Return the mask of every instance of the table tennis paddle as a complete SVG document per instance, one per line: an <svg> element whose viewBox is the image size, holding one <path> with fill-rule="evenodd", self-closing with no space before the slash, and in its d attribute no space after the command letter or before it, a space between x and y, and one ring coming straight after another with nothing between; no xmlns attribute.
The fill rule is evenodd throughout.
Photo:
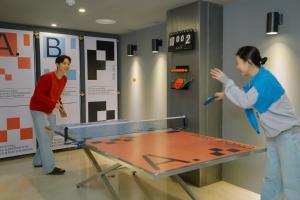
<svg viewBox="0 0 300 200"><path fill-rule="evenodd" d="M203 104L205 106L215 101L217 97L218 96L209 96Z"/></svg>

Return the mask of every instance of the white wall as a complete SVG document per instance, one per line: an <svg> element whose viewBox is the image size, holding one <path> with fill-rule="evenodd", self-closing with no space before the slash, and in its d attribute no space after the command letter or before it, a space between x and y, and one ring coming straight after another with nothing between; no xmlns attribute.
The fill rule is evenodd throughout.
<svg viewBox="0 0 300 200"><path fill-rule="evenodd" d="M120 118L125 119L136 120L154 118L161 118L166 117L167 113L167 67L166 44L165 36L166 34L166 28L165 24L155 26L130 33L121 36L121 62L119 78L119 86L121 94L120 97ZM163 39L163 46L158 54L153 54L151 50L152 46L152 39ZM127 56L127 44L137 44L137 49L136 56L130 57Z"/></svg>

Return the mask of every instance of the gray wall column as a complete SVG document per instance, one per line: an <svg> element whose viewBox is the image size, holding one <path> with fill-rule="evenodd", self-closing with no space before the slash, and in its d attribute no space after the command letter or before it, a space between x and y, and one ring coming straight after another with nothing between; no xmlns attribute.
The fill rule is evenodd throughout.
<svg viewBox="0 0 300 200"><path fill-rule="evenodd" d="M184 65L190 66L190 75L193 79L188 90L173 90L168 87L167 99L168 111L167 109L168 116L186 115L188 120L188 125L187 129L194 132L217 137L221 137L221 104L218 102L205 108L202 104L207 97L221 90L221 84L212 80L209 76L209 69L215 66L222 67L222 36L223 10L222 6L206 2L199 1L179 8L167 11L167 38L170 33L187 29L193 29L196 31L195 46L194 50L175 52L168 52L168 84L179 75L170 72L171 68L175 66ZM221 175L221 170L220 166L216 166L205 169L193 171L182 175L185 180L190 182L195 185L200 186L215 182L219 180Z"/></svg>

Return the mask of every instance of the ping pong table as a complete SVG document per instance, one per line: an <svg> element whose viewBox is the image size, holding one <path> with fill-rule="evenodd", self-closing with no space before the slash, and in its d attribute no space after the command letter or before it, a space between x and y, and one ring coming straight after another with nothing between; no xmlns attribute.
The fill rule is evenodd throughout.
<svg viewBox="0 0 300 200"><path fill-rule="evenodd" d="M77 184L78 188L89 182L100 178L112 196L114 200L120 199L107 177L108 173L123 167L134 169L133 176L137 171L141 171L154 178L170 177L178 183L191 199L196 200L196 196L189 188L179 175L183 173L223 163L263 152L267 149L219 138L207 136L190 132L185 130L186 120L186 116L179 116L162 119L158 119L137 121L106 121L93 123L61 125L57 126L56 133L65 137L65 142L71 141L84 149L84 151L97 170L96 174ZM105 169L102 168L93 155L91 151L102 155L115 161L113 165Z"/></svg>

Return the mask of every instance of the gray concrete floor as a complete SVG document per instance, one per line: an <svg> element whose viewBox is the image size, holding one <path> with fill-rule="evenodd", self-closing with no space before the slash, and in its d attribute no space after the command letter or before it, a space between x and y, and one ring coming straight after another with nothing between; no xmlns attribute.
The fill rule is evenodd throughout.
<svg viewBox="0 0 300 200"><path fill-rule="evenodd" d="M27 200L65 200L69 199L76 200L93 200L95 199L108 200L112 199L109 193L103 185L102 182L94 181L81 188L76 188L75 184L96 173L96 171L82 150L69 150L55 153L56 162L57 166L66 169L66 174L61 176L55 176L43 175L41 169L32 167L31 163L32 157L28 156L21 158L0 160L0 200L13 200L18 199ZM132 176L131 170L125 168L111 173L116 176L108 178L122 200L189 200L188 196L181 188L178 184L169 178L164 178L155 180L142 173L138 173L137 176ZM201 188L189 186L192 190L199 198L199 200L260 200L260 195L225 182L221 181ZM111 161L95 154L96 159L105 166L112 165Z"/></svg>

